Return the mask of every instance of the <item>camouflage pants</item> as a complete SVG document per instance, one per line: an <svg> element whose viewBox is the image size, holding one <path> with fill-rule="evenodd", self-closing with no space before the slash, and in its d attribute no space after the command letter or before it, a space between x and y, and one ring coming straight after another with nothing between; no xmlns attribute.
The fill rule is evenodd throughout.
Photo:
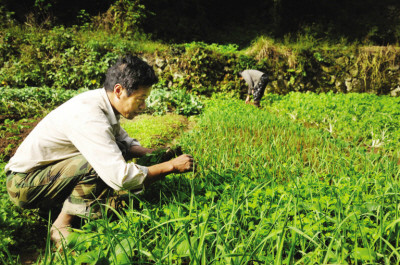
<svg viewBox="0 0 400 265"><path fill-rule="evenodd" d="M23 173L7 172L7 190L13 203L22 208L43 208L47 209L57 207L62 205L62 212L74 215L82 215L94 217L100 215L99 206L96 202L106 203L106 201L113 197L113 190L103 182L87 161L81 154L80 155L46 166L29 173Z"/></svg>

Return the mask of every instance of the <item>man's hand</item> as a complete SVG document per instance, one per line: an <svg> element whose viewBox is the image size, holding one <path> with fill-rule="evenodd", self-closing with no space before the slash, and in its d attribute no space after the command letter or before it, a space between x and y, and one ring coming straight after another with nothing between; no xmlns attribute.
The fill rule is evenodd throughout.
<svg viewBox="0 0 400 265"><path fill-rule="evenodd" d="M161 179L167 175L173 173L183 173L188 172L193 170L194 160L192 156L187 154L184 154L180 156L169 161L154 165L148 167L148 173L146 178L144 182L145 186L150 184Z"/></svg>
<svg viewBox="0 0 400 265"><path fill-rule="evenodd" d="M183 153L180 146L173 148L168 147L165 151L161 156L160 158L160 162L163 162L168 161L179 156L183 154Z"/></svg>
<svg viewBox="0 0 400 265"><path fill-rule="evenodd" d="M183 173L188 172L193 170L193 165L194 161L192 156L187 154L185 154L171 160L170 161L173 167L173 173Z"/></svg>
<svg viewBox="0 0 400 265"><path fill-rule="evenodd" d="M249 94L246 98L245 102L246 104L250 104L250 98Z"/></svg>

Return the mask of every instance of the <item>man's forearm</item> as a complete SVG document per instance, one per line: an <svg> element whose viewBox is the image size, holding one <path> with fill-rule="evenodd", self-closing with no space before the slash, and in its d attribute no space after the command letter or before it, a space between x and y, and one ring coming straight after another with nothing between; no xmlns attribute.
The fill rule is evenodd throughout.
<svg viewBox="0 0 400 265"><path fill-rule="evenodd" d="M166 161L168 162L165 162L148 167L148 173L144 182L145 186L146 186L152 183L161 179L174 171L174 167L170 161Z"/></svg>
<svg viewBox="0 0 400 265"><path fill-rule="evenodd" d="M146 186L152 183L161 179L167 175L171 173L183 173L188 172L193 170L193 156L186 154L180 156L169 161L158 164L148 167L148 173L144 182L145 187Z"/></svg>
<svg viewBox="0 0 400 265"><path fill-rule="evenodd" d="M151 153L155 150L153 149L151 149L145 148L141 146L131 146L130 151L129 149L128 159L137 158L141 157L149 153Z"/></svg>

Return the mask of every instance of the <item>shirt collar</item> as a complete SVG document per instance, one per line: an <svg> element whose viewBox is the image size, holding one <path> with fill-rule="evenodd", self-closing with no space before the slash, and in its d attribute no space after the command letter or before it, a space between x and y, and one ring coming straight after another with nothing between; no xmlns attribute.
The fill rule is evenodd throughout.
<svg viewBox="0 0 400 265"><path fill-rule="evenodd" d="M112 125L117 124L119 123L120 115L114 113L114 110L107 95L105 88L104 88L102 89L101 90L101 94L105 102L106 106L106 114L109 118Z"/></svg>

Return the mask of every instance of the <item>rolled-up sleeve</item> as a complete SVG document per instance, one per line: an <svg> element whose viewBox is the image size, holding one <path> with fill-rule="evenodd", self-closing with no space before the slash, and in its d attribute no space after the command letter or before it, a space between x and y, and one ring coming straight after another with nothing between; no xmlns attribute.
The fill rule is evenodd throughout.
<svg viewBox="0 0 400 265"><path fill-rule="evenodd" d="M113 133L113 129L111 125L104 122L104 117L94 117L87 121L75 125L69 129L68 136L70 140L94 169L102 180L109 186L115 190L126 189L139 189L143 188L143 184L148 172L148 168L131 163L126 162L120 149L117 144L117 140L127 140L130 145L140 144L134 139L130 138L124 130L117 135L118 139Z"/></svg>
<svg viewBox="0 0 400 265"><path fill-rule="evenodd" d="M116 141L120 142L124 142L127 144L127 148L129 148L132 146L141 146L138 140L135 139L130 137L126 131L118 124L118 129L117 127L118 134L116 138Z"/></svg>

